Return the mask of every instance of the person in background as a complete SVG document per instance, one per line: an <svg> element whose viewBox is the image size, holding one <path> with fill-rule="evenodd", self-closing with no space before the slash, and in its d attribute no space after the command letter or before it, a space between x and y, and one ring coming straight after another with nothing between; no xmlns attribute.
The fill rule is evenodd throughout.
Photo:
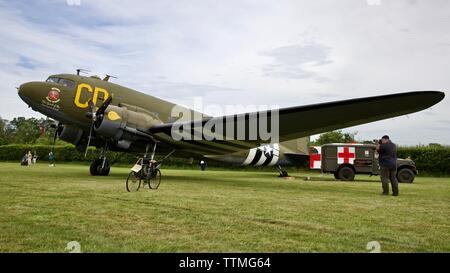
<svg viewBox="0 0 450 273"><path fill-rule="evenodd" d="M27 156L27 166L31 166L32 162L32 156L33 158L31 151L28 151Z"/></svg>
<svg viewBox="0 0 450 273"><path fill-rule="evenodd" d="M27 166L28 164L28 156L26 153L22 158L21 162L21 166Z"/></svg>
<svg viewBox="0 0 450 273"><path fill-rule="evenodd" d="M399 191L398 182L396 177L397 169L396 162L397 164L397 148L395 144L390 141L389 136L385 135L379 142L376 149L379 155L380 176L381 178L383 192L381 193L384 195L389 195L389 180L390 180L393 192L393 196L399 196Z"/></svg>
<svg viewBox="0 0 450 273"><path fill-rule="evenodd" d="M203 160L202 159L199 163L199 165L202 171L205 171L207 166L206 162Z"/></svg>
<svg viewBox="0 0 450 273"><path fill-rule="evenodd" d="M36 151L33 152L33 156L32 160L33 164L36 164L37 160L37 156L38 158Z"/></svg>
<svg viewBox="0 0 450 273"><path fill-rule="evenodd" d="M50 151L49 155L48 155L50 163L50 165L48 166L53 167L55 166L55 157L53 151Z"/></svg>

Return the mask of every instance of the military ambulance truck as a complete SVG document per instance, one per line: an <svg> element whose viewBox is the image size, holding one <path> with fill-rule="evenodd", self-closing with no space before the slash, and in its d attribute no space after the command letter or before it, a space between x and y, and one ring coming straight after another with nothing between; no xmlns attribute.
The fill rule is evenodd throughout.
<svg viewBox="0 0 450 273"><path fill-rule="evenodd" d="M320 147L311 147L310 158L312 169L320 169L325 173L333 173L336 179L347 181L353 181L356 174L380 175L380 170L378 162L378 154L376 151L376 145L372 144L345 144L335 143L333 144L326 144ZM418 173L414 162L410 159L397 159L397 178L399 182L412 183L415 177Z"/></svg>

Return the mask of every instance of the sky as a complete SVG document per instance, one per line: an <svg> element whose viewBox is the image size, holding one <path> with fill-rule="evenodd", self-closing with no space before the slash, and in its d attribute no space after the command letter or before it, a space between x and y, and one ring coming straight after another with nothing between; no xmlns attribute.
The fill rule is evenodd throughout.
<svg viewBox="0 0 450 273"><path fill-rule="evenodd" d="M356 139L369 140L388 134L397 144L408 145L435 143L450 144L450 75L450 0L366 0L270 1L258 0L200 1L82 0L14 1L0 0L0 117L7 120L17 116L43 117L32 110L17 96L16 87L25 82L45 79L51 74L74 73L77 68L87 69L98 75L110 74L118 77L114 82L163 99L197 109L196 101L201 98L204 105L263 105L284 107L419 90L438 90L446 92L446 98L438 105L418 113L345 129L346 132L357 132Z"/></svg>

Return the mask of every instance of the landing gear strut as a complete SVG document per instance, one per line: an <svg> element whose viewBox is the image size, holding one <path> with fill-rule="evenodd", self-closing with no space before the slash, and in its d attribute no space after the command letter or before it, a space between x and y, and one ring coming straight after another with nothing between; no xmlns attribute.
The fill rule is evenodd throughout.
<svg viewBox="0 0 450 273"><path fill-rule="evenodd" d="M108 148L107 144L105 144L105 146L102 150L100 157L92 162L90 166L90 172L92 176L108 176L110 172L110 164L108 160L107 159L106 155Z"/></svg>
<svg viewBox="0 0 450 273"><path fill-rule="evenodd" d="M289 177L289 176L288 172L281 167L281 165L277 165L277 168L279 172L279 177Z"/></svg>

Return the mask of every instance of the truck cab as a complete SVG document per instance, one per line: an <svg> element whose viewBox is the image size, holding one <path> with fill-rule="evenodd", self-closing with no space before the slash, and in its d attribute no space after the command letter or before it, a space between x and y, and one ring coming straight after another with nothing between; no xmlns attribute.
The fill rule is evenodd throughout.
<svg viewBox="0 0 450 273"><path fill-rule="evenodd" d="M376 151L376 145L372 144L350 144L334 143L332 144L326 144L320 147L320 149L315 148L311 149L311 157L318 161L318 156L313 154L315 152L320 152L320 164L317 164L320 168L324 173L333 173L336 179L347 181L353 181L356 174L380 175L380 168L378 162L378 154ZM415 177L418 173L414 162L410 159L403 159L397 158L397 178L399 182L408 183L412 183Z"/></svg>

